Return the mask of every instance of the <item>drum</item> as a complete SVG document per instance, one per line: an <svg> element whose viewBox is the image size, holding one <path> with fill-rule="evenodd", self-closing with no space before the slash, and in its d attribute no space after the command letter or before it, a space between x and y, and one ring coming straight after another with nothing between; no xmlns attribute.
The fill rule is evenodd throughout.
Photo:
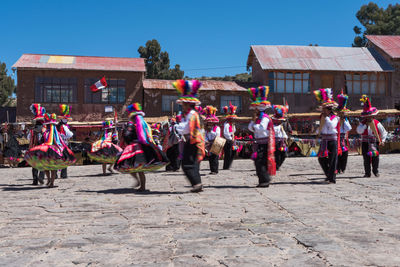
<svg viewBox="0 0 400 267"><path fill-rule="evenodd" d="M217 136L214 141L211 147L210 152L211 153L216 154L214 155L219 155L222 151L224 147L226 141L227 140L221 137Z"/></svg>

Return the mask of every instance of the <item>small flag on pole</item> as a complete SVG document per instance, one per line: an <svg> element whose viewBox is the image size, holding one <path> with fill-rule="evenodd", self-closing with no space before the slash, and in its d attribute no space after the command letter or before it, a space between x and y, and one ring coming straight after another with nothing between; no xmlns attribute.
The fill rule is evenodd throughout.
<svg viewBox="0 0 400 267"><path fill-rule="evenodd" d="M105 88L108 86L106 80L104 76L103 78L102 78L90 87L90 88L92 92L96 92Z"/></svg>

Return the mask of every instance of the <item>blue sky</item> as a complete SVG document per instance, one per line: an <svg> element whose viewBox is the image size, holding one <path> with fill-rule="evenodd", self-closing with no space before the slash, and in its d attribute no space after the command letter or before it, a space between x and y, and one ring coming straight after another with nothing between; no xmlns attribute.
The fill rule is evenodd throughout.
<svg viewBox="0 0 400 267"><path fill-rule="evenodd" d="M100 0L30 1L1 0L0 12L1 16L0 61L5 62L10 70L12 64L24 53L40 53L97 56L138 57L137 48L150 39L157 39L161 44L162 48L170 54L171 64L180 64L186 75L193 77L230 75L247 71L245 67L250 45L254 44L275 45L300 45L317 44L321 46L351 46L354 36L353 27L359 24L355 16L360 7L371 1L353 0L329 0L245 1L228 1L222 0L190 1L158 0L104 1ZM386 8L389 3L394 5L395 1L379 0L379 5Z"/></svg>

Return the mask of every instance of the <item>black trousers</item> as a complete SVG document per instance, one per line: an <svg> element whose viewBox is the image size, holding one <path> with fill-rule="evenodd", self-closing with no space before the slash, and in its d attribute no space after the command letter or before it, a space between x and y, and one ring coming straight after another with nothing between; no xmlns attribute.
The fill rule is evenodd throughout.
<svg viewBox="0 0 400 267"><path fill-rule="evenodd" d="M318 160L328 180L331 181L335 182L336 180L336 172L338 155L337 146L337 141L335 140L330 140L332 141L328 141L327 146L328 152L329 150L328 157L328 158L319 157Z"/></svg>
<svg viewBox="0 0 400 267"><path fill-rule="evenodd" d="M274 152L276 164L276 169L279 170L279 169L283 163L286 157L286 151L279 151L277 147L275 151L276 152Z"/></svg>
<svg viewBox="0 0 400 267"><path fill-rule="evenodd" d="M179 169L180 168L179 149L179 145L177 144L175 144L166 151L166 154L170 162L171 163L167 165L166 168L167 171L175 171Z"/></svg>
<svg viewBox="0 0 400 267"><path fill-rule="evenodd" d="M197 155L198 149L196 145L197 144L190 144L190 142L185 142L183 151L182 168L185 174L190 182L192 186L199 184L201 184L201 179L199 171L199 164L200 164L197 159Z"/></svg>
<svg viewBox="0 0 400 267"><path fill-rule="evenodd" d="M219 155L216 155L212 153L210 153L209 159L210 171L213 172L218 173L219 165Z"/></svg>
<svg viewBox="0 0 400 267"><path fill-rule="evenodd" d="M347 164L348 155L348 151L342 152L342 155L338 156L338 158L337 169L338 171L343 173L345 171Z"/></svg>
<svg viewBox="0 0 400 267"><path fill-rule="evenodd" d="M38 183L39 177L42 181L44 179L45 173L45 172L37 170L38 169L32 168L33 183L36 184Z"/></svg>
<svg viewBox="0 0 400 267"><path fill-rule="evenodd" d="M229 141L227 140L224 146L224 160L223 169L226 170L230 168L232 164L234 157L235 151L232 149L233 141Z"/></svg>
<svg viewBox="0 0 400 267"><path fill-rule="evenodd" d="M67 176L67 168L63 169L61 169L61 173L60 177L63 178L67 178L68 174Z"/></svg>
<svg viewBox="0 0 400 267"><path fill-rule="evenodd" d="M378 171L379 165L379 154L375 157L371 157L367 154L369 150L369 146L368 142L362 142L362 153L363 157L365 174L367 175L371 175L371 164L372 166L372 171L375 175L379 173L379 169ZM376 147L379 153L379 145L377 142Z"/></svg>
<svg viewBox="0 0 400 267"><path fill-rule="evenodd" d="M257 147L257 156L255 160L256 172L257 175L259 179L259 184L264 183L269 183L270 181L270 176L269 176L267 163L268 159L268 144L259 144Z"/></svg>

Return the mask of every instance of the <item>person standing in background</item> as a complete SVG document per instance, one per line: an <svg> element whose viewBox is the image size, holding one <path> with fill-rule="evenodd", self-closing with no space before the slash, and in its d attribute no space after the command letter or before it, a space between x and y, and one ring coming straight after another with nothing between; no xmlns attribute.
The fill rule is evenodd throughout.
<svg viewBox="0 0 400 267"><path fill-rule="evenodd" d="M234 144L236 128L235 125L234 120L237 116L236 113L237 107L229 103L229 107L227 106L226 105L223 109L225 114L225 121L224 125L223 136L226 140L226 142L224 148L224 160L223 169L226 170L230 169L231 166L234 159L235 153L235 149Z"/></svg>

